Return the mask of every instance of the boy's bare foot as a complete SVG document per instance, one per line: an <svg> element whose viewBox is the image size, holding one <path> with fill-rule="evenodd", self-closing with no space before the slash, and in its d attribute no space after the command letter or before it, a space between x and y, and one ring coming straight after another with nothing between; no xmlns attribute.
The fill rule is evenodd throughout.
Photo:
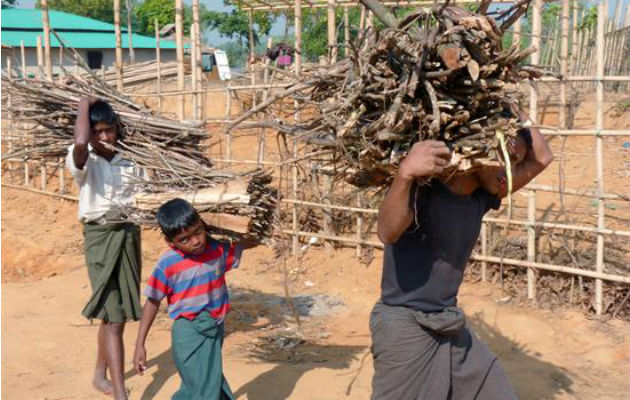
<svg viewBox="0 0 630 400"><path fill-rule="evenodd" d="M99 378L94 377L93 384L94 388L107 395L112 395L113 393L113 387L110 381L104 377L100 378Z"/></svg>

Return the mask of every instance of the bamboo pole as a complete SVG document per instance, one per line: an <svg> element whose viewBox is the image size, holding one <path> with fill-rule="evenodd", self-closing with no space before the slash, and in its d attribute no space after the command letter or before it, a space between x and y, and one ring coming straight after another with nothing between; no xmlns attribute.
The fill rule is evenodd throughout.
<svg viewBox="0 0 630 400"><path fill-rule="evenodd" d="M521 46L521 38L522 22L522 18L519 18L514 24L512 39L512 45L518 45L520 50Z"/></svg>
<svg viewBox="0 0 630 400"><path fill-rule="evenodd" d="M299 234L298 236L299 227L297 203L293 205L292 212L292 226L293 230L292 245L292 253L294 257L298 257L299 247ZM294 163L291 168L292 174L292 187L291 194L293 199L297 200L298 180L298 174L297 165ZM294 158L297 158L298 150L298 144L297 139L293 139L293 147L292 154Z"/></svg>
<svg viewBox="0 0 630 400"><path fill-rule="evenodd" d="M488 234L487 229L488 231L488 225L486 222L482 222L480 234L481 248L482 256L487 256L487 252ZM485 282L487 279L487 265L486 261L481 261L481 280Z"/></svg>
<svg viewBox="0 0 630 400"><path fill-rule="evenodd" d="M350 32L349 27L349 9L346 5L343 9L344 13L344 57L349 57Z"/></svg>
<svg viewBox="0 0 630 400"><path fill-rule="evenodd" d="M62 44L60 43L58 50L58 58L59 74L58 72L59 77L59 81L62 81L62 77L61 77L64 70L62 67L63 67L64 52L64 48Z"/></svg>
<svg viewBox="0 0 630 400"><path fill-rule="evenodd" d="M597 54L596 59L596 74L600 79L604 74L604 33L606 14L606 7L604 2L598 3L597 27L596 50ZM597 184L598 194L604 193L603 152L603 138L598 136L596 139L596 164ZM603 115L604 85L603 81L596 82L596 129L603 129ZM602 274L604 269L604 236L598 233L597 237L596 272ZM597 315L601 315L603 311L603 283L601 279L597 279L595 283L595 309ZM597 225L599 229L605 229L605 206L604 199L600 197L598 200L598 212Z"/></svg>
<svg viewBox="0 0 630 400"><path fill-rule="evenodd" d="M123 59L122 50L122 37L120 23L120 0L114 0L114 15L115 37L116 44L115 57L115 61L117 81L117 90L123 92L123 64L122 57Z"/></svg>
<svg viewBox="0 0 630 400"><path fill-rule="evenodd" d="M328 60L330 65L337 63L337 55L338 51L336 35L336 27L335 4L335 0L327 0L328 7L327 8L327 25L329 57Z"/></svg>
<svg viewBox="0 0 630 400"><path fill-rule="evenodd" d="M40 185L42 191L46 191L47 187L47 168L46 163L42 162L40 168L40 177L41 181L40 182L41 187Z"/></svg>
<svg viewBox="0 0 630 400"><path fill-rule="evenodd" d="M249 10L248 15L248 35L249 55L250 79L251 85L256 85L255 55L255 48L253 26L253 12ZM252 95L252 107L256 107L257 103L256 95L255 91Z"/></svg>
<svg viewBox="0 0 630 400"><path fill-rule="evenodd" d="M363 241L363 218L361 213L358 213L356 220L356 230L357 228L356 237L358 242ZM363 197L361 191L357 195L357 207L362 208L363 206ZM361 243L357 243L356 250L356 254L357 258L360 258L362 254L362 247Z"/></svg>
<svg viewBox="0 0 630 400"><path fill-rule="evenodd" d="M21 64L22 78L26 78L27 76L26 62L25 51L24 40L21 40L20 44Z"/></svg>
<svg viewBox="0 0 630 400"><path fill-rule="evenodd" d="M135 52L133 47L132 36L133 35L132 28L132 19L133 9L130 0L126 0L127 19L128 39L128 44L129 60L130 64L135 64Z"/></svg>
<svg viewBox="0 0 630 400"><path fill-rule="evenodd" d="M175 22L176 34L177 78L178 90L182 91L185 90L184 52L183 37L183 0L175 0ZM178 100L177 114L179 121L184 120L185 100L184 95L179 95Z"/></svg>
<svg viewBox="0 0 630 400"><path fill-rule="evenodd" d="M193 21L196 27L195 32L192 39L195 47L192 57L195 59L197 82L197 89L201 89L203 85L202 58L201 29L199 13L199 0L193 0L192 5L193 17ZM204 118L204 94L200 92L196 94L197 100L197 115L199 119Z"/></svg>
<svg viewBox="0 0 630 400"><path fill-rule="evenodd" d="M296 51L295 60L295 72L298 77L301 74L302 64L301 50L302 48L302 6L301 0L295 0L294 13L295 40L294 47Z"/></svg>
<svg viewBox="0 0 630 400"><path fill-rule="evenodd" d="M66 192L65 185L65 176L64 159L60 157L59 161L58 170L58 175L59 193L63 194Z"/></svg>
<svg viewBox="0 0 630 400"><path fill-rule="evenodd" d="M530 190L528 194L527 212L528 220L527 232L528 236L527 245L527 260L531 262L536 262L536 233L535 229L536 197L536 191ZM527 296L529 300L536 300L536 274L534 269L530 267L527 270Z"/></svg>
<svg viewBox="0 0 630 400"><path fill-rule="evenodd" d="M572 8L572 23L571 28L572 32L571 49L571 71L575 72L575 66L578 59L577 57L578 49L578 29L579 23L578 8L579 10L578 4L574 1Z"/></svg>
<svg viewBox="0 0 630 400"><path fill-rule="evenodd" d="M568 62L569 40L569 0L562 0L562 7L560 15L561 25L560 71L560 75L564 77L568 75ZM561 209L564 211L565 207L565 197L563 193L563 189L565 185L565 153L567 136L561 137L561 147L560 156L558 162L558 184L560 188L560 193L559 197ZM563 78L560 82L560 91L559 126L560 129L567 129L567 83Z"/></svg>
<svg viewBox="0 0 630 400"><path fill-rule="evenodd" d="M158 108L158 113L162 113L162 104L161 81L161 55L160 44L159 25L157 17L154 19L155 35L155 40L156 44L155 49L156 56L157 86Z"/></svg>
<svg viewBox="0 0 630 400"><path fill-rule="evenodd" d="M366 25L367 29L373 29L374 27L374 13L370 10L368 10L366 20Z"/></svg>
<svg viewBox="0 0 630 400"><path fill-rule="evenodd" d="M37 35L37 55L38 75L40 79L43 79L44 77L43 54L42 39L41 35Z"/></svg>
<svg viewBox="0 0 630 400"><path fill-rule="evenodd" d="M51 47L50 40L50 28L49 19L48 4L48 0L40 0L40 5L42 12L42 21L44 37L44 52L45 68L46 76L47 80L51 81L53 80L52 65Z"/></svg>
<svg viewBox="0 0 630 400"><path fill-rule="evenodd" d="M191 26L192 47L190 56L191 64L191 84L193 93L192 98L192 116L193 120L197 121L200 117L198 113L198 96L196 92L198 89L197 60L196 56L197 50L197 45L194 39L196 35L197 25L193 22Z"/></svg>
<svg viewBox="0 0 630 400"><path fill-rule="evenodd" d="M364 36L364 32L366 28L366 14L367 10L365 6L361 4L360 8L361 10L360 14L359 27L359 36L362 37Z"/></svg>
<svg viewBox="0 0 630 400"><path fill-rule="evenodd" d="M13 119L13 112L11 111L12 103L12 91L9 84L9 87L7 91L6 104L9 109L8 114L8 136L12 137L14 132ZM10 83L13 79L12 62L12 52L11 50L10 55L6 56L6 66L7 78ZM10 162L8 166L9 175L9 179L13 181L14 170L13 166ZM13 149L13 141L8 141L8 149L10 153Z"/></svg>
<svg viewBox="0 0 630 400"><path fill-rule="evenodd" d="M534 0L532 14L532 33L533 35L531 45L537 49L531 54L531 64L538 65L540 60L540 45L541 23L542 0ZM538 112L537 108L538 102L538 96L536 82L532 79L530 82L530 102L529 113L530 119L534 124L538 122Z"/></svg>

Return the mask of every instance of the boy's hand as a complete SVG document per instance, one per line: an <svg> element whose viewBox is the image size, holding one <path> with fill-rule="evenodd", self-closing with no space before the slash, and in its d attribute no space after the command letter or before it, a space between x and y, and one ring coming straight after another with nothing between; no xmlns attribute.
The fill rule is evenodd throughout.
<svg viewBox="0 0 630 400"><path fill-rule="evenodd" d="M133 360L134 368L137 374L141 376L143 375L146 368L146 351L144 346L137 346L135 350L134 356Z"/></svg>
<svg viewBox="0 0 630 400"><path fill-rule="evenodd" d="M449 164L451 157L451 152L444 142L431 140L426 140L413 145L405 159L402 162L399 169L399 174L402 178L410 180L425 177L440 175Z"/></svg>

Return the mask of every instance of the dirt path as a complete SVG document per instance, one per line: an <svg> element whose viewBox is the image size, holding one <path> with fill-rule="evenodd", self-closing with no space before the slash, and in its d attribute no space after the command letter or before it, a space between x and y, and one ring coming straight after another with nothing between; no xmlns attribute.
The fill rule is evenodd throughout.
<svg viewBox="0 0 630 400"><path fill-rule="evenodd" d="M379 256L367 267L357 262L353 250L342 250L329 257L322 251L310 249L298 266L290 265L290 290L295 297L302 324L297 330L292 313L283 298L283 273L271 251L260 247L245 254L241 268L229 275L235 309L228 318L224 354L225 373L239 399L262 400L369 399L372 367L369 351L368 313L378 295L380 260ZM77 239L80 235L73 204L3 189L2 198L2 399L107 399L92 390L89 384L93 367L96 329L79 315L90 291ZM627 399L630 392L630 334L628 323L619 321L597 322L574 310L552 312L513 305L498 288L489 284L467 283L462 289L460 301L474 330L498 356L522 399ZM132 399L168 399L180 384L169 352L170 320L161 312L148 340L149 368L145 377L136 376L131 370L130 358L138 324L130 324L126 332L127 376ZM157 234L144 231L145 279L163 246ZM38 254L37 262L25 263L29 254ZM49 218L51 209L59 210L53 224Z"/></svg>

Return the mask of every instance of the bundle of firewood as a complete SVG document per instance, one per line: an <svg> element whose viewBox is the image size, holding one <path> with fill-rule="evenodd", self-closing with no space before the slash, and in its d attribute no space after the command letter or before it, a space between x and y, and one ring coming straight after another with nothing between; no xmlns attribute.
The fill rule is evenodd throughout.
<svg viewBox="0 0 630 400"><path fill-rule="evenodd" d="M257 124L275 128L284 133L297 136L319 146L330 147L333 152L331 160L350 182L358 186L380 186L389 182L412 145L418 141L431 139L444 141L454 152L452 166L446 173L466 172L483 165L502 165L501 142L506 138L515 136L523 124L509 111L516 89L514 83L541 75L539 69L521 64L533 50L521 50L518 44L503 50L502 43L503 32L526 11L528 0L522 0L493 18L485 14L490 2L483 2L476 13L455 6L437 4L429 10L418 10L400 21L376 0L361 0L387 25L382 31L371 30L352 45L350 57L304 78L293 86L276 94L235 121L228 129L232 129L251 116L265 110L272 114L274 105L291 96L299 106L303 122L283 121L264 121Z"/></svg>
<svg viewBox="0 0 630 400"><path fill-rule="evenodd" d="M138 105L93 75L66 77L63 82L32 79L10 79L3 73L3 89L11 89L11 107L8 111L12 113L14 121L20 121L27 127L19 132L19 136L13 137L11 151L2 155L3 160L14 159L41 159L65 157L74 137L73 132L80 98L88 96L97 97L110 103L119 117L119 141L116 146L118 152L147 171L148 179L134 182L143 194L138 196L135 204L122 210L128 220L149 225L155 224L155 212L163 202L176 197L189 198L204 216L211 234L222 238L256 240L263 240L271 234L271 223L276 205L277 191L270 185L271 177L259 170L240 172L214 169L207 155L208 133L198 124L179 122L162 117Z"/></svg>

